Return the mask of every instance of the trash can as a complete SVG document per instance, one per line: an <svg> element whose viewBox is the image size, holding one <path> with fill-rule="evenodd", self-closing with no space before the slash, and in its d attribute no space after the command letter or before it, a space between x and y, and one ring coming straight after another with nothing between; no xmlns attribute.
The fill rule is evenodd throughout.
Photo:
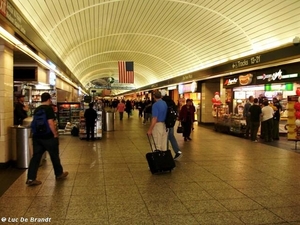
<svg viewBox="0 0 300 225"><path fill-rule="evenodd" d="M108 112L105 112L105 131L113 131L114 129L114 123L115 113L110 111L106 111Z"/></svg>
<svg viewBox="0 0 300 225"><path fill-rule="evenodd" d="M31 127L17 126L16 131L16 137L15 141L16 145L16 167L19 168L28 168L32 154L32 144L30 143Z"/></svg>

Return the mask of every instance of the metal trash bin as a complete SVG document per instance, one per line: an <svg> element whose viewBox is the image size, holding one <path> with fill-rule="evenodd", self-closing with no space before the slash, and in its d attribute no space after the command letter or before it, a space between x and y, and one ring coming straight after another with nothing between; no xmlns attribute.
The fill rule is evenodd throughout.
<svg viewBox="0 0 300 225"><path fill-rule="evenodd" d="M32 144L30 143L31 127L17 126L16 131L15 141L16 149L16 167L19 168L28 168L32 154Z"/></svg>
<svg viewBox="0 0 300 225"><path fill-rule="evenodd" d="M115 113L110 111L106 111L108 112L105 112L105 131L114 131L114 125Z"/></svg>

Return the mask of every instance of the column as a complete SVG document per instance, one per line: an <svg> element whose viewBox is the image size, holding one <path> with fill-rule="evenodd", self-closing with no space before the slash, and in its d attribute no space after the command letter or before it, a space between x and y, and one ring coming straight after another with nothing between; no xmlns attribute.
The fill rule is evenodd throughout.
<svg viewBox="0 0 300 225"><path fill-rule="evenodd" d="M10 128L13 124L13 100L14 102L13 95L13 50L4 45L0 44L0 147L1 145L0 152L0 167L6 166L11 159L12 155L10 149L11 149L10 145L11 141L11 130Z"/></svg>

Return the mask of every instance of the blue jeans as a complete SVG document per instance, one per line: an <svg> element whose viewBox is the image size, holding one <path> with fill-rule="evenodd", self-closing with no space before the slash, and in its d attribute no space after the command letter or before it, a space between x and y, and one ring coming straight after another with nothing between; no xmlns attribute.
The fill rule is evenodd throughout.
<svg viewBox="0 0 300 225"><path fill-rule="evenodd" d="M172 142L171 143L171 145L175 153L178 153L180 150L176 139L174 135L174 127L170 128L168 128L168 141Z"/></svg>
<svg viewBox="0 0 300 225"><path fill-rule="evenodd" d="M41 159L45 151L48 151L49 154L51 159L54 171L56 177L61 175L63 173L63 169L60 161L59 152L59 143L58 138L42 139L33 138L33 155L30 161L27 177L28 177L28 180L35 180L37 176L37 172L40 164Z"/></svg>

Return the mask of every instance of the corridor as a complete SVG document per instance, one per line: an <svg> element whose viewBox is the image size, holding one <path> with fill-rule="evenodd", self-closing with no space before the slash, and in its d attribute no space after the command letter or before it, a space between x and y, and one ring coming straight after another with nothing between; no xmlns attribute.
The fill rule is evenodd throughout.
<svg viewBox="0 0 300 225"><path fill-rule="evenodd" d="M90 142L71 136L60 136L60 142L61 160L65 170L70 173L66 180L55 181L50 158L39 168L38 179L43 182L41 186L29 187L25 186L26 176L26 171L18 178L0 198L0 215L2 224L46 224L57 225L82 224L94 225L117 224L124 225L128 224L148 225L185 224L189 225L198 224L291 224L295 225L300 223L300 154L292 150L279 148L261 143L254 143L246 139L215 132L207 127L195 125L195 129L191 134L192 141L184 142L182 137L176 134L183 155L180 160L176 162L176 168L170 173L158 175L151 175L144 155L150 150L146 135L149 124L143 125L135 110L133 117L120 121L116 118L114 132L105 132L103 139ZM15 219L15 223L9 222Z"/></svg>

